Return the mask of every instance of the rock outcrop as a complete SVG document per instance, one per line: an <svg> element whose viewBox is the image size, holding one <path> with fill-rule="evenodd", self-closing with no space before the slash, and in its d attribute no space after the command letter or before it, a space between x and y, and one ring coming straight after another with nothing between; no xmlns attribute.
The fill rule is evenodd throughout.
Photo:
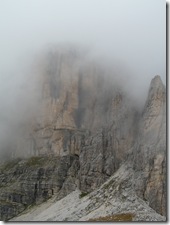
<svg viewBox="0 0 170 225"><path fill-rule="evenodd" d="M106 221L110 222L119 221L164 221L167 219L157 213L147 205L149 203L143 200L136 195L131 182L131 179L133 179L134 173L131 163L125 163L119 168L117 172L106 181L101 187L96 189L92 192L83 196L80 190L77 189L59 201L56 201L54 197L43 204L39 206L34 206L31 210L26 210L24 214L12 219L11 221ZM113 219L117 217L117 220ZM102 218L106 220L102 220Z"/></svg>
<svg viewBox="0 0 170 225"><path fill-rule="evenodd" d="M68 194L72 191L76 189L76 176L79 166L78 157L69 155L60 158L58 157L32 157L26 160L17 159L0 167L0 203L0 212L1 220L7 220L21 212L31 205L40 204L54 195L60 193L61 198L61 191L63 196ZM68 183L69 178L69 187L66 188L66 183Z"/></svg>
<svg viewBox="0 0 170 225"><path fill-rule="evenodd" d="M134 169L136 172L136 189L140 196L148 201L151 207L161 214L166 215L166 94L165 87L162 82L159 76L157 76L152 79L147 100L144 108L140 122L138 138L133 152L134 158Z"/></svg>
<svg viewBox="0 0 170 225"><path fill-rule="evenodd" d="M145 106L141 112L132 100L117 81L113 79L114 75L113 72L106 69L93 62L88 62L85 57L72 50L69 51L58 51L48 54L44 60L39 76L39 84L41 95L38 105L39 109L38 115L27 125L23 134L18 140L16 145L15 158L22 152L24 156L31 157L31 159L42 159L43 164L35 163L35 165L28 164L29 159L25 159L25 163L21 160L19 164L16 164L8 169L1 170L1 193L0 197L1 205L1 219L8 219L16 215L25 209L30 205L40 203L55 194L57 201L78 188L83 192L90 193L98 188L126 163L130 164L129 171L133 171L133 176L128 177L131 187L136 195L143 201L147 201L150 207L158 213L162 215L166 215L166 90L159 76L152 79ZM122 187L117 191L122 193Z"/></svg>

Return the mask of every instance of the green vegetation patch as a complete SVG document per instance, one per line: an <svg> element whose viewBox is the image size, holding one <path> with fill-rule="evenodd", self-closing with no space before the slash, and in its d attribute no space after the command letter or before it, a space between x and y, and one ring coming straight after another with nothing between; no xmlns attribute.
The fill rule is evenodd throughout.
<svg viewBox="0 0 170 225"><path fill-rule="evenodd" d="M79 198L82 198L89 194L88 192L82 192L79 196Z"/></svg>
<svg viewBox="0 0 170 225"><path fill-rule="evenodd" d="M33 166L43 166L46 162L47 161L45 157L33 156L34 157L29 158L26 163L26 166L30 166L28 167Z"/></svg>
<svg viewBox="0 0 170 225"><path fill-rule="evenodd" d="M123 221L125 222L132 221L133 217L134 219L134 214L130 213L121 213L123 214L118 214L110 215L105 217L101 217L93 219L88 220L91 222L116 222L120 221L124 222Z"/></svg>
<svg viewBox="0 0 170 225"><path fill-rule="evenodd" d="M15 159L10 161L9 161L0 166L0 170L3 171L7 171L11 169L16 166L21 159Z"/></svg>

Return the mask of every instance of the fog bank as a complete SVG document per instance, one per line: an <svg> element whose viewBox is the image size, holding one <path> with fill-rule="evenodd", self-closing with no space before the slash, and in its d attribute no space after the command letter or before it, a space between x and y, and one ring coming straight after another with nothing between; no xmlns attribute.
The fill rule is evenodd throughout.
<svg viewBox="0 0 170 225"><path fill-rule="evenodd" d="M23 133L20 129L20 124L28 122L38 111L38 104L41 94L37 77L41 64L41 59L48 49L52 50L59 46L74 46L81 49L88 59L97 61L99 64L109 68L113 71L113 78L119 80L124 85L126 90L138 104L144 104L151 79L157 74L161 76L164 85L166 81L166 2L159 0L74 0L19 0L15 1L9 0L2 0L0 3L0 76L0 128L0 148L5 149L2 144L8 142L9 138L13 139L18 132Z"/></svg>

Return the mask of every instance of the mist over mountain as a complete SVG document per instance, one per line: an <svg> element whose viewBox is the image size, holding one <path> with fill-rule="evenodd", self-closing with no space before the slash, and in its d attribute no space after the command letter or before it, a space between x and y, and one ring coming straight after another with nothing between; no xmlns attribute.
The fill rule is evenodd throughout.
<svg viewBox="0 0 170 225"><path fill-rule="evenodd" d="M126 190L126 195L135 196L136 201L145 200L154 211L149 208L148 214L144 216L130 208L134 222L148 218L160 221L166 220L162 216L166 216L166 191L165 187L166 179L166 88L158 74L152 79L146 100L140 101L136 99L127 87L130 83L130 79L126 80L124 76L119 76L112 66L88 57L84 52L73 47L58 47L46 52L37 61L32 70L33 80L29 79L29 85L21 88L19 92L20 95L13 98L14 103L19 99L20 104L13 108L13 113L4 115L1 132L1 163L2 183L0 199L3 204L0 209L2 219L9 219L24 211L26 206L47 200L55 195L56 202L78 189L83 193L90 193L99 189L110 178L117 172L118 185L125 185L120 190L119 203L122 202L121 197L122 190ZM139 208L143 207L146 212L145 203L138 203ZM78 218L73 215L70 220L81 219L85 217ZM121 175L124 170L128 171L126 177ZM14 210L13 202L17 203L17 210ZM83 216L95 209L91 211L85 210ZM128 212L124 207L121 212ZM5 160L8 164L2 164ZM99 204L105 204L102 200ZM118 200L112 199L113 202Z"/></svg>
<svg viewBox="0 0 170 225"><path fill-rule="evenodd" d="M86 1L81 2L77 0L67 1L42 1L38 0L24 1L18 0L17 3L8 0L0 2L0 13L1 17L0 24L1 29L0 46L1 51L0 56L0 98L1 104L0 108L1 112L0 119L2 121L0 140L8 139L8 135L16 134L18 129L18 124L29 120L29 117L38 110L38 101L41 97L39 79L37 81L37 74L42 66L41 62L41 58L45 57L47 51L52 52L59 46L63 48L69 48L74 45L75 51L79 48L81 53L88 61L97 61L98 64L105 69L103 76L107 73L121 85L122 83L124 89L138 105L140 109L146 100L150 81L158 73L161 77L165 85L165 73L166 69L165 64L165 33L166 29L165 24L165 4L158 0L142 1L137 2L133 0L125 1L109 0L106 2L102 0Z"/></svg>
<svg viewBox="0 0 170 225"><path fill-rule="evenodd" d="M8 76L8 80L15 79L20 79L20 75L25 77L26 71L23 70L32 60L38 58L33 56L38 54L44 47L62 43L69 43L81 46L85 46L90 49L91 54L100 57L104 60L116 65L116 67L121 68L126 71L127 70L133 81L131 81L132 85L137 87L135 91L137 96L143 95L142 89L146 91L145 87L150 81L155 74L159 74L165 84L165 76L166 68L165 64L166 50L165 42L166 38L166 18L165 14L166 6L166 2L162 2L158 0L140 1L131 0L127 1L109 0L106 2L103 0L94 0L92 4L90 0L81 2L77 0L70 2L66 0L62 1L30 0L29 2L18 0L17 3L7 0L0 3L0 12L1 18L0 22L1 32L0 46L1 50L0 57L0 73L3 78Z"/></svg>
<svg viewBox="0 0 170 225"><path fill-rule="evenodd" d="M0 2L0 139L0 219L18 221L165 221L167 213L166 164L166 34L166 3L158 0L106 0L88 0L84 1L74 0L70 1L66 0L20 0L14 1L6 0Z"/></svg>
<svg viewBox="0 0 170 225"><path fill-rule="evenodd" d="M72 85L71 80L72 78L74 82L79 82L75 85L80 89L79 85L82 79L89 80L91 87L91 94L78 101L84 101L86 97L86 102L88 102L89 98L93 98L97 95L101 102L100 104L109 104L109 102L112 97L112 92L116 91L123 92L129 99L136 111L141 112L146 100L149 83L141 90L137 93L137 80L131 75L126 66L117 64L113 62L112 65L109 60L94 56L89 49L68 44L63 44L61 45L51 45L50 48L44 50L37 54L37 58L34 57L32 61L14 75L12 79L4 76L2 80L3 85L1 91L1 123L0 136L1 142L0 151L2 156L8 152L16 152L16 146L14 143L20 138L28 132L32 123L43 111L42 101L44 101L44 95L46 95L44 86L49 82L49 94L55 99L59 98L59 93L62 88L61 78L64 82L68 82L68 91ZM62 72L62 64L68 66L68 72ZM88 85L82 88L89 90ZM93 107L87 104L82 107ZM26 154L23 147L23 151L22 155ZM139 92L143 94L139 96ZM81 93L77 93L78 96Z"/></svg>

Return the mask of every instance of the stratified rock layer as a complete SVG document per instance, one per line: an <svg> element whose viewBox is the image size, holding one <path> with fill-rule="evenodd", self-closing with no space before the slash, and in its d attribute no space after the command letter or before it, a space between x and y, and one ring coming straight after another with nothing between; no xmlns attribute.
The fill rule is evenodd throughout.
<svg viewBox="0 0 170 225"><path fill-rule="evenodd" d="M76 176L79 166L78 157L68 155L61 158L57 157L32 157L27 160L15 160L0 167L1 174L0 177L0 212L1 220L7 220L16 215L24 210L29 206L35 204L39 204L48 199L54 195L58 194L62 188L63 197L76 189ZM69 175L69 188L66 188L65 181L66 183L68 179ZM72 176L72 180L70 179Z"/></svg>

